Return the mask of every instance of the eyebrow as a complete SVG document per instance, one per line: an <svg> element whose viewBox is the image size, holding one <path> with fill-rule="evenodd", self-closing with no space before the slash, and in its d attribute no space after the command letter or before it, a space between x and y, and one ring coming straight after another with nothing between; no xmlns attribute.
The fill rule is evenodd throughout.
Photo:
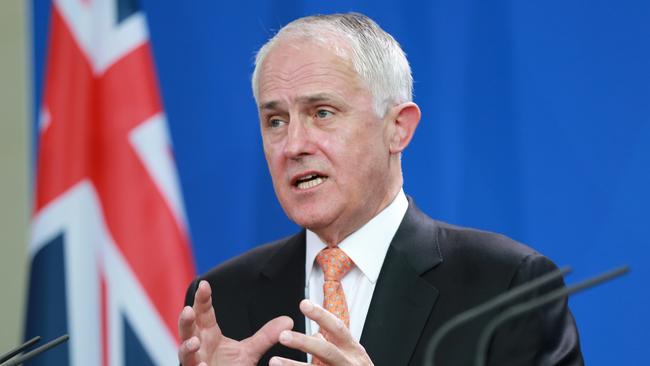
<svg viewBox="0 0 650 366"><path fill-rule="evenodd" d="M303 102L309 104L318 103L316 102L330 101L334 99L330 94L324 93L318 93L320 94L309 95L311 96L300 97L297 99L299 102Z"/></svg>
<svg viewBox="0 0 650 366"><path fill-rule="evenodd" d="M273 110L277 109L279 102L275 101L270 101L259 105L258 109L259 108L261 110Z"/></svg>
<svg viewBox="0 0 650 366"><path fill-rule="evenodd" d="M322 102L336 100L331 94L325 93L319 93L313 95L298 97L296 102L308 104L312 104ZM280 103L279 101L270 101L268 102L262 103L259 107L260 110L277 110Z"/></svg>

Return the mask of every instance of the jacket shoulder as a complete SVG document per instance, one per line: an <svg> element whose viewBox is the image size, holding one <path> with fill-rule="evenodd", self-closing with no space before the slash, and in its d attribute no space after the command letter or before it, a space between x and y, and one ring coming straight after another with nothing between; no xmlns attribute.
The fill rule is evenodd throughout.
<svg viewBox="0 0 650 366"><path fill-rule="evenodd" d="M435 220L437 240L440 246L444 258L449 260L459 258L464 258L468 260L493 260L503 264L512 263L519 264L525 257L542 255L532 248L502 234L471 228L457 226Z"/></svg>
<svg viewBox="0 0 650 366"><path fill-rule="evenodd" d="M442 269L443 273L449 270L463 270L475 273L482 270L492 271L496 269L501 271L518 266L526 258L530 257L541 256L537 251L504 235L472 228L459 226L432 219L418 208L409 197L409 207L393 241L393 245L406 255L413 266L421 274L433 268Z"/></svg>

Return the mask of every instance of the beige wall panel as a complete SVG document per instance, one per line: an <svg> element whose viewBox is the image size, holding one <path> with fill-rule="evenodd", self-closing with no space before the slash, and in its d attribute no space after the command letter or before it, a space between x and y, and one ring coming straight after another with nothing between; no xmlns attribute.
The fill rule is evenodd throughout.
<svg viewBox="0 0 650 366"><path fill-rule="evenodd" d="M25 290L27 270L26 248L29 213L29 145L28 90L27 79L28 65L27 32L28 0L1 0L0 5L0 290L2 294L0 298L0 354L17 345L21 339L25 304Z"/></svg>

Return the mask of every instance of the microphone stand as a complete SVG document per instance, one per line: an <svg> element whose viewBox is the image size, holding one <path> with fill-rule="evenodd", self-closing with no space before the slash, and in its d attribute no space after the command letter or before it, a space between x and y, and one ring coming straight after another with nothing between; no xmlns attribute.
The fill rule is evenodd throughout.
<svg viewBox="0 0 650 366"><path fill-rule="evenodd" d="M489 342L495 330L504 322L518 316L535 309L558 299L589 288L611 280L624 274L629 272L629 266L624 266L609 271L594 277L590 278L570 287L557 289L544 295L521 304L516 305L505 311L490 321L483 330L479 339L475 361L475 366L483 366L486 362L486 355Z"/></svg>
<svg viewBox="0 0 650 366"><path fill-rule="evenodd" d="M436 332L429 342L425 352L424 364L435 365L435 354L440 343L445 336L452 330L476 318L481 315L497 308L529 292L550 282L562 277L571 271L571 267L564 267L547 273L530 281L515 287L506 292L501 294L486 302L471 308L457 315L442 325ZM429 364L425 361L430 360Z"/></svg>
<svg viewBox="0 0 650 366"><path fill-rule="evenodd" d="M65 342L70 338L67 334L59 337L51 341L24 354L12 359L15 355L36 343L40 340L40 337L36 337L28 341L24 344L13 350L4 355L0 362L7 362L0 365L3 366L17 366L42 353Z"/></svg>

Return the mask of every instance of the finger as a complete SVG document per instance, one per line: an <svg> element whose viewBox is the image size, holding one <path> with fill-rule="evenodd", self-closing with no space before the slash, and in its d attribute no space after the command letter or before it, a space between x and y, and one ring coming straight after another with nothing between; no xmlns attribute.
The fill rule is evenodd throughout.
<svg viewBox="0 0 650 366"><path fill-rule="evenodd" d="M197 351L200 349L200 341L198 337L192 337L182 342L180 348L179 346L178 358L180 362L183 366L194 366L199 364L199 356Z"/></svg>
<svg viewBox="0 0 650 366"><path fill-rule="evenodd" d="M300 366L309 365L309 364L302 362L297 361L284 358L275 356L271 358L269 362L269 366Z"/></svg>
<svg viewBox="0 0 650 366"><path fill-rule="evenodd" d="M269 321L252 336L244 340L248 349L255 358L258 359L272 346L278 342L278 338L281 332L292 329L294 324L292 318L285 316L281 316Z"/></svg>
<svg viewBox="0 0 650 366"><path fill-rule="evenodd" d="M178 324L179 334L181 341L184 341L195 335L196 328L195 319L195 313L192 307L186 305L179 316L179 320Z"/></svg>
<svg viewBox="0 0 650 366"><path fill-rule="evenodd" d="M319 324L320 329L327 334L329 341L340 347L353 347L356 343L349 330L345 325L343 321L328 311L307 299L301 301L300 306L300 310L305 316Z"/></svg>
<svg viewBox="0 0 650 366"><path fill-rule="evenodd" d="M283 331L279 337L279 342L284 346L302 351L311 354L328 363L329 364L343 364L345 360L345 357L339 348L326 340L319 334L312 336L308 336L299 332L287 331Z"/></svg>
<svg viewBox="0 0 650 366"><path fill-rule="evenodd" d="M193 309L196 314L196 319L195 321L198 327L203 329L216 326L218 328L214 309L212 305L212 299L211 297L212 293L211 288L207 281L201 280L195 293Z"/></svg>

